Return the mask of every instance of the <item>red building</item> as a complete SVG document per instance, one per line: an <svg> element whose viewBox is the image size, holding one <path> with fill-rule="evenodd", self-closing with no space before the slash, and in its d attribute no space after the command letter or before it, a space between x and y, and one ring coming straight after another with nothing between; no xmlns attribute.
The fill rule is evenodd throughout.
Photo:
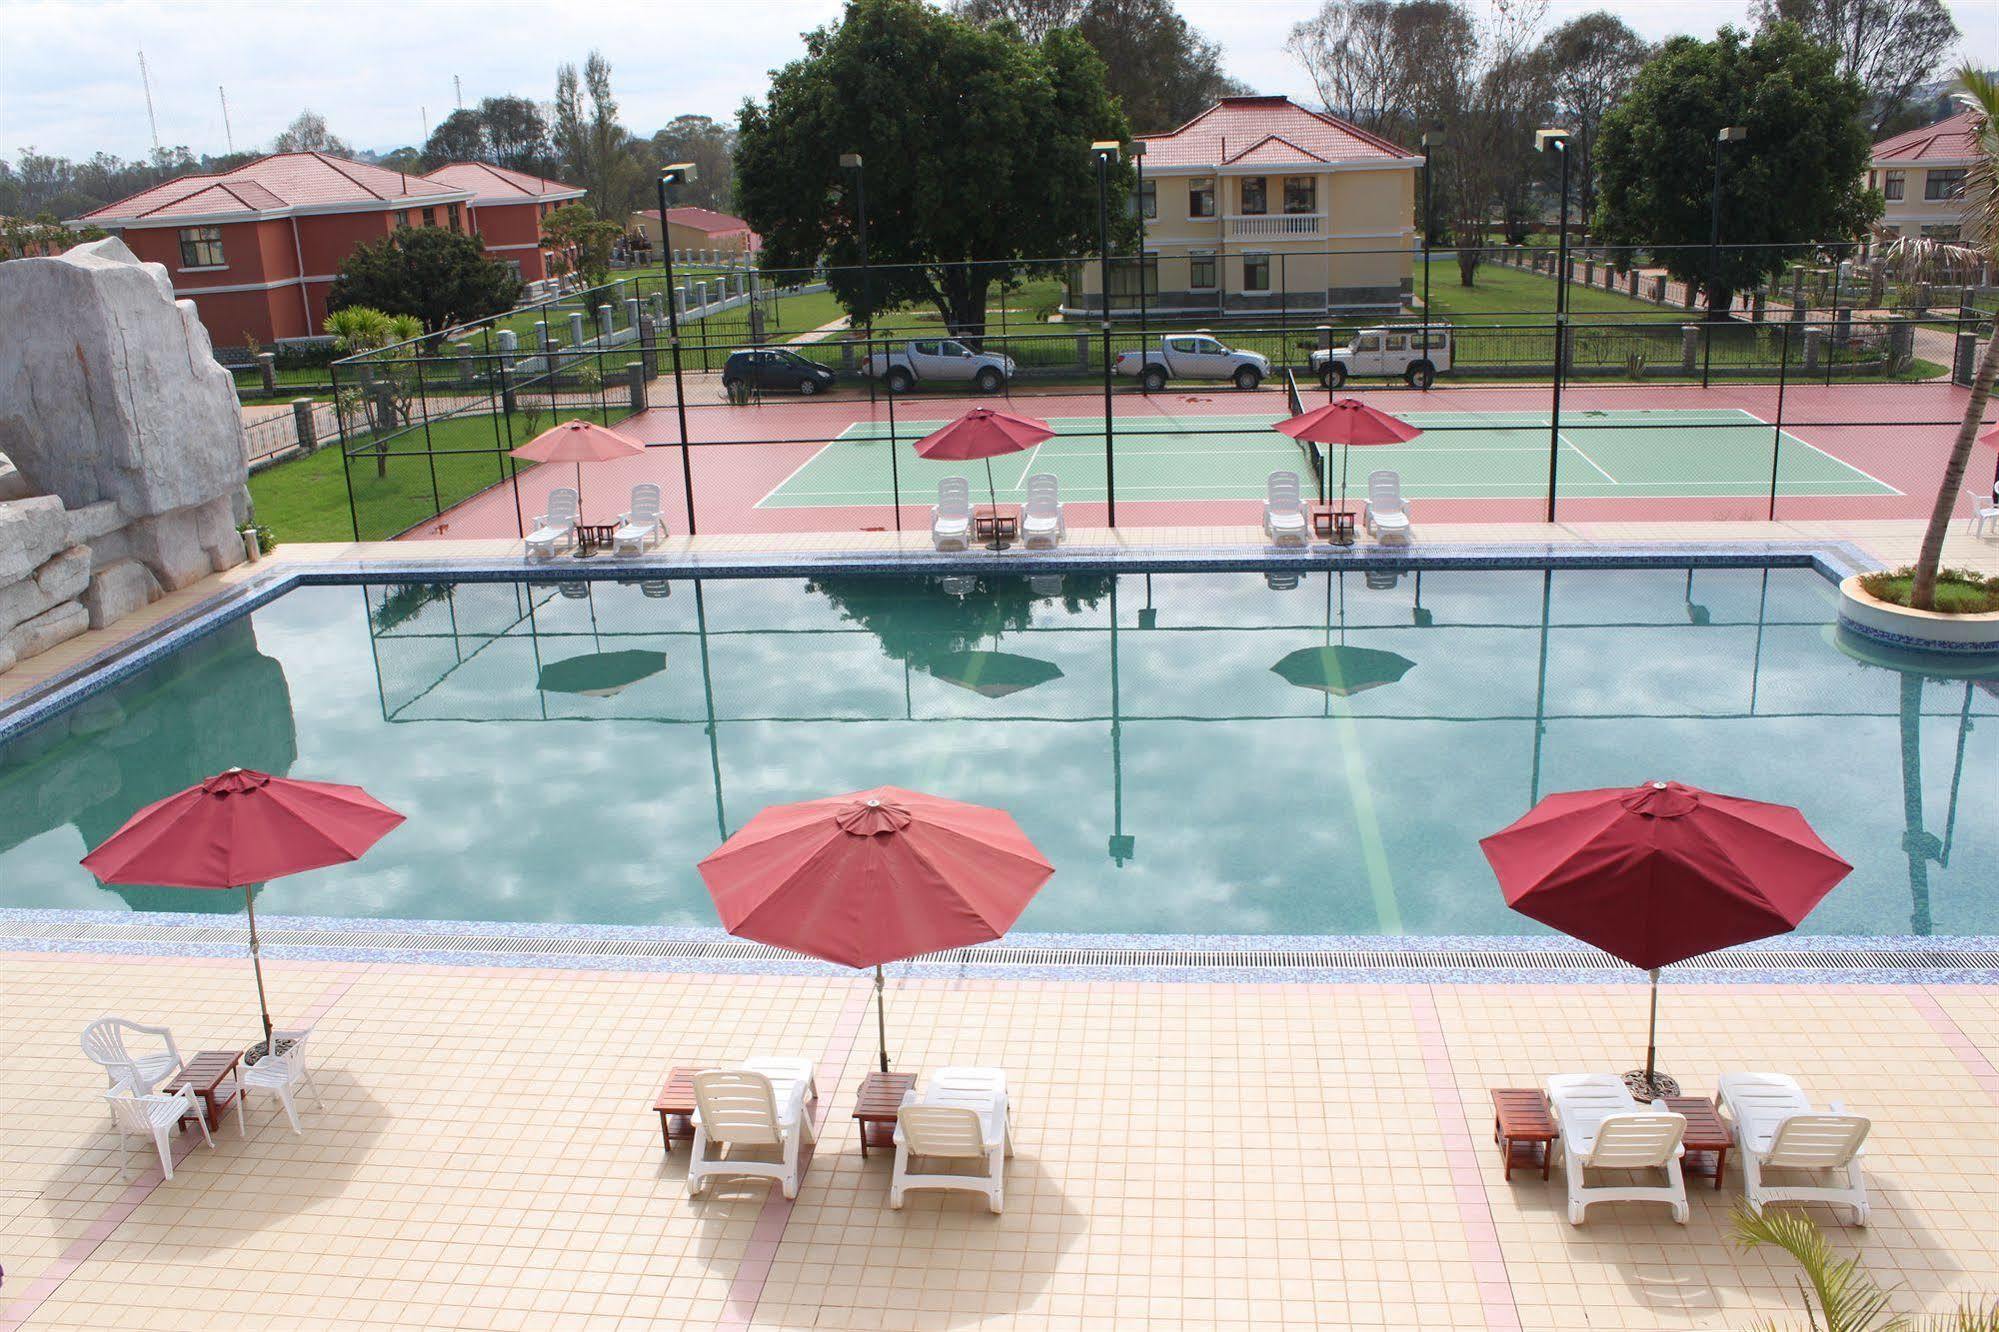
<svg viewBox="0 0 1999 1332"><path fill-rule="evenodd" d="M478 168L478 180L430 179L315 152L274 154L221 174L182 176L74 219L116 233L140 259L165 265L178 295L192 299L216 346L319 336L326 316L326 298L339 266L356 246L389 235L399 226L435 226L485 232L492 257L519 263L524 278L542 276L544 267L536 242L540 214L557 201L581 196L583 191L511 172L505 184L484 177L497 168Z"/></svg>
<svg viewBox="0 0 1999 1332"><path fill-rule="evenodd" d="M511 264L525 282L549 277L547 256L540 243L542 219L556 208L585 197L585 189L483 162L454 162L427 173L424 180L474 193L469 205L472 229L480 235L489 256Z"/></svg>

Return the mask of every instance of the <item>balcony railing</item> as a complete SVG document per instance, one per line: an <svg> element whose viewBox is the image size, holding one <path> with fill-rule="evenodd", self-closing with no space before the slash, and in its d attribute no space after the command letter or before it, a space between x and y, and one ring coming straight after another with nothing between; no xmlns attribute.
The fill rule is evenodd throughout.
<svg viewBox="0 0 1999 1332"><path fill-rule="evenodd" d="M1326 215L1314 214L1233 215L1226 218L1226 234L1231 239L1261 239L1266 240L1319 238L1326 233Z"/></svg>

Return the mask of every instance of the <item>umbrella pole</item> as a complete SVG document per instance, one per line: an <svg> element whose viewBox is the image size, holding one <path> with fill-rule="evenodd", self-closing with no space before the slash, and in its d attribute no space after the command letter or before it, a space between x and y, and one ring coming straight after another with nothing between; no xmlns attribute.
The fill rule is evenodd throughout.
<svg viewBox="0 0 1999 1332"><path fill-rule="evenodd" d="M1659 976L1660 968L1650 968L1650 1009L1648 1027L1648 1045L1645 1075L1647 1088L1656 1088L1656 1032Z"/></svg>
<svg viewBox="0 0 1999 1332"><path fill-rule="evenodd" d="M888 1073L890 1068L886 1045L885 1011L884 1004L885 980L882 965L878 963L875 967L875 985L878 1021L879 1059L881 1072Z"/></svg>
<svg viewBox="0 0 1999 1332"><path fill-rule="evenodd" d="M993 512L993 538L988 548L996 552L1006 549L1006 543L1000 539L998 510L995 485L989 456L983 462L988 475L989 497Z"/></svg>
<svg viewBox="0 0 1999 1332"><path fill-rule="evenodd" d="M262 1023L265 1039L265 1055L276 1055L272 1020L269 1013L264 979L261 967L260 949L254 913L253 888L246 884L244 888L248 916L249 944L256 979Z"/></svg>

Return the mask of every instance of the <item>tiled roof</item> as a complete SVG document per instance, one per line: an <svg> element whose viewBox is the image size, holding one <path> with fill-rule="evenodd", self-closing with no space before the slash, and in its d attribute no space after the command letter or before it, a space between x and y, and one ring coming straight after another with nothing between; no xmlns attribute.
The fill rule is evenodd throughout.
<svg viewBox="0 0 1999 1332"><path fill-rule="evenodd" d="M423 179L457 189L474 190L474 205L515 203L533 200L582 197L586 191L581 187L488 163L466 161L449 163L427 173Z"/></svg>
<svg viewBox="0 0 1999 1332"><path fill-rule="evenodd" d="M1137 136L1147 143L1147 169L1267 163L1323 163L1415 161L1419 156L1338 118L1309 110L1281 96L1227 97L1172 132Z"/></svg>
<svg viewBox="0 0 1999 1332"><path fill-rule="evenodd" d="M684 206L667 209L669 223L689 227L711 235L751 230L744 219L709 209L691 206ZM659 216L659 209L642 210L641 216L656 220Z"/></svg>
<svg viewBox="0 0 1999 1332"><path fill-rule="evenodd" d="M272 154L225 173L179 177L92 211L82 220L142 225L156 218L263 214L379 203L385 207L460 200L468 196L464 189L318 152Z"/></svg>
<svg viewBox="0 0 1999 1332"><path fill-rule="evenodd" d="M1978 114L1968 110L1938 122L1894 136L1874 144L1870 159L1877 163L1890 161L1905 162L1967 163L1979 156L1976 143Z"/></svg>

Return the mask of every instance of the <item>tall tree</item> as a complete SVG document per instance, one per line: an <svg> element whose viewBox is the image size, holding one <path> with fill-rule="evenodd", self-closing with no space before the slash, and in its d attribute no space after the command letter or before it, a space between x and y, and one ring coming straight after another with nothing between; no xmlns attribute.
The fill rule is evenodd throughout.
<svg viewBox="0 0 1999 1332"><path fill-rule="evenodd" d="M678 115L650 138L650 151L657 166L690 161L697 167L696 179L681 187L677 202L724 211L733 209L735 129L703 115Z"/></svg>
<svg viewBox="0 0 1999 1332"><path fill-rule="evenodd" d="M1798 24L1811 39L1837 51L1839 73L1856 78L1867 94L1866 125L1872 138L1884 137L1887 127L1950 54L1961 34L1942 0L1757 0L1756 15L1762 29L1784 20Z"/></svg>
<svg viewBox="0 0 1999 1332"><path fill-rule="evenodd" d="M522 285L507 266L487 258L478 237L435 227L401 227L388 237L356 247L341 264L328 295L329 312L352 306L370 307L391 315L408 315L419 319L426 333L436 333L462 323L508 311L518 298Z"/></svg>
<svg viewBox="0 0 1999 1332"><path fill-rule="evenodd" d="M1587 218L1594 210L1595 196L1593 151L1603 117L1629 88L1651 52L1648 44L1615 14L1601 10L1579 16L1558 27L1543 40L1535 55L1543 63L1554 116L1575 134L1577 186L1582 215Z"/></svg>
<svg viewBox="0 0 1999 1332"><path fill-rule="evenodd" d="M1108 85L1123 107L1128 122L1140 132L1160 132L1183 124L1222 96L1250 91L1224 73L1220 46L1189 26L1170 0L957 0L954 10L969 21L983 25L1010 22L1024 39L1037 45L1056 29L1074 29L1104 61Z"/></svg>
<svg viewBox="0 0 1999 1332"><path fill-rule="evenodd" d="M613 249L624 230L620 222L601 218L589 204L577 201L555 208L542 220L541 241L551 252L551 262L556 273L575 272L587 288L608 282Z"/></svg>
<svg viewBox="0 0 1999 1332"><path fill-rule="evenodd" d="M476 111L459 109L454 111L438 124L423 146L422 157L433 167L454 161L480 161L488 159L489 151L484 125Z"/></svg>
<svg viewBox="0 0 1999 1332"><path fill-rule="evenodd" d="M736 161L738 210L763 237L766 267L802 267L826 258L834 295L851 314L865 319L867 292L876 310L916 301L935 307L955 334L982 337L990 284L1018 275L1023 260L1093 249L1099 209L1090 142L1127 136L1128 125L1107 85L1103 62L1072 30L1056 29L1037 48L1004 27L987 29L910 0L853 0L838 22L806 34L806 56L775 72L766 101L742 108ZM837 159L849 151L864 157L872 283L864 287L855 221ZM1112 217L1127 242L1136 230L1124 213L1132 175L1123 167L1113 175Z"/></svg>
<svg viewBox="0 0 1999 1332"><path fill-rule="evenodd" d="M498 165L535 174L544 174L553 169L548 126L539 106L530 99L512 96L484 98L479 104L477 112L493 162Z"/></svg>
<svg viewBox="0 0 1999 1332"><path fill-rule="evenodd" d="M1778 271L1813 240L1844 240L1863 233L1881 212L1881 197L1863 184L1871 143L1859 114L1866 100L1858 79L1838 71L1832 50L1811 40L1793 23L1777 23L1750 37L1726 27L1711 41L1676 36L1643 68L1629 95L1605 116L1596 152L1600 191L1595 228L1611 244L1650 246L1673 277L1706 287L1710 318L1724 318L1733 294ZM1714 202L1716 131L1728 125L1746 128L1746 140L1729 145L1720 202L1723 245L1716 256L1707 250Z"/></svg>
<svg viewBox="0 0 1999 1332"><path fill-rule="evenodd" d="M595 49L588 56L580 79L575 65L566 63L558 68L553 138L564 167L575 181L589 191L597 212L606 218L620 218L637 204L643 186L642 170L632 150L631 137L618 121L618 105L611 87L611 64Z"/></svg>
<svg viewBox="0 0 1999 1332"><path fill-rule="evenodd" d="M273 151L281 153L311 151L324 152L338 156L352 156L353 150L348 143L331 133L324 116L309 108L302 111L273 141Z"/></svg>

